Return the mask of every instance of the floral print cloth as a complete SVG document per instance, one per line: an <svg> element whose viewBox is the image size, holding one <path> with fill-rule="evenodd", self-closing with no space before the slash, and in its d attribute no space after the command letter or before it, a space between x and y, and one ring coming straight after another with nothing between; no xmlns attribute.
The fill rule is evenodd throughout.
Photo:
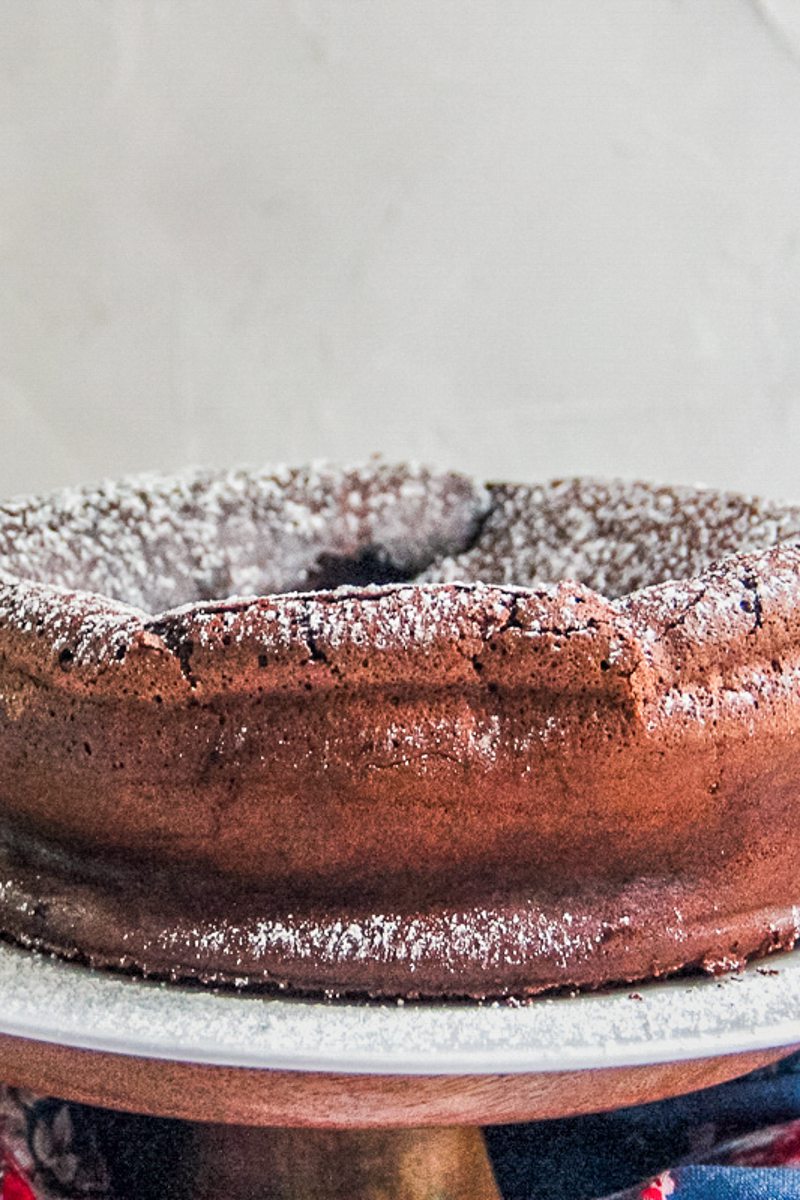
<svg viewBox="0 0 800 1200"><path fill-rule="evenodd" d="M798 1053L769 1068L720 1086L678 1098L606 1114L486 1129L487 1142L504 1200L698 1200L800 1200L800 1057ZM0 1086L0 1200L189 1200L191 1194L192 1127L189 1123L112 1113Z"/></svg>
<svg viewBox="0 0 800 1200"><path fill-rule="evenodd" d="M79 1107L61 1101L41 1098L22 1090L5 1088L0 1093L0 1138L2 1142L2 1200L52 1200L69 1197L103 1200L110 1195L110 1178L106 1163L91 1135L91 1122L76 1130L75 1114Z"/></svg>

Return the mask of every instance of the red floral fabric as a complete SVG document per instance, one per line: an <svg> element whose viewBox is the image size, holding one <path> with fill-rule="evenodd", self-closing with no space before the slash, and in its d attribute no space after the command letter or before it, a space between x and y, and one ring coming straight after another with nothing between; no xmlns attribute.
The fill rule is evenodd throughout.
<svg viewBox="0 0 800 1200"><path fill-rule="evenodd" d="M641 1200L664 1200L674 1194L675 1190L674 1180L669 1172L665 1172L649 1183L645 1187L641 1192Z"/></svg>
<svg viewBox="0 0 800 1200"><path fill-rule="evenodd" d="M21 1168L17 1164L10 1152L5 1151L0 1160L0 1200L37 1200L37 1196Z"/></svg>
<svg viewBox="0 0 800 1200"><path fill-rule="evenodd" d="M91 1112L63 1101L39 1097L25 1090L0 1086L0 1200L113 1200L110 1184L110 1173L89 1127L77 1137L73 1111Z"/></svg>

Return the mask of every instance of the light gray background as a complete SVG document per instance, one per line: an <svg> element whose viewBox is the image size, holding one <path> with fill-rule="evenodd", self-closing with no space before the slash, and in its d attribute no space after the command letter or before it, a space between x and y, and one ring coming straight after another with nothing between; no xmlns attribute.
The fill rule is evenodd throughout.
<svg viewBox="0 0 800 1200"><path fill-rule="evenodd" d="M800 498L800 0L20 0L3 0L0 16L0 488L6 494L127 471L189 463L360 457L376 449L499 476L530 478L584 471L717 483Z"/></svg>

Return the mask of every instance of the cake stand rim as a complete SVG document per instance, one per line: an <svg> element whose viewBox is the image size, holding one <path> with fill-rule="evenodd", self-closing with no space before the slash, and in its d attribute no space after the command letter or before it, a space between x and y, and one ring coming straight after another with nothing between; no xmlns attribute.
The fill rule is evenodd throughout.
<svg viewBox="0 0 800 1200"><path fill-rule="evenodd" d="M89 1053L160 1062L248 1071L259 1070L308 1074L440 1077L451 1078L479 1076L553 1074L624 1069L731 1056L785 1047L788 1051L800 1043L800 1020L793 1024L767 1027L752 1038L715 1044L710 1040L698 1046L662 1043L632 1044L629 1053L574 1057L566 1055L560 1060L518 1061L512 1065L503 1062L464 1058L460 1064L424 1065L420 1062L378 1063L357 1059L339 1060L328 1057L309 1058L276 1056L268 1062L256 1062L245 1056L214 1055L204 1048L157 1049L125 1048L112 1040L94 1039L87 1041L57 1035L43 1036L0 1022L0 1036Z"/></svg>
<svg viewBox="0 0 800 1200"><path fill-rule="evenodd" d="M191 988L101 971L0 943L0 1035L91 1052L212 1067L359 1075L442 1076L553 1073L647 1066L792 1046L800 1044L800 948L750 964L743 972L720 977L673 978L574 996L538 997L523 1005L416 1002L403 1005L313 1000ZM677 1024L663 1026L671 1010L677 1014ZM557 1041L559 1030L572 1035L571 1041ZM326 1044L313 1040L324 1032L330 1036ZM632 1036L619 1036L628 1025ZM153 1020L164 1023L154 1032ZM752 1019L761 1010L763 1021Z"/></svg>

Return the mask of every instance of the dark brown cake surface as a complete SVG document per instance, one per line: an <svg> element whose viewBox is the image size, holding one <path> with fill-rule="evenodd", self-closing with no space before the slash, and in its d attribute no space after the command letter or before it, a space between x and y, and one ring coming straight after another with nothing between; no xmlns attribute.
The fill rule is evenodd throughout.
<svg viewBox="0 0 800 1200"><path fill-rule="evenodd" d="M374 462L352 469L327 466L142 478L0 506L0 932L29 946L148 974L320 992L407 996L501 996L651 977L687 967L721 969L795 942L800 918L800 710L798 692L800 509L708 490L584 480L484 487L460 475Z"/></svg>

